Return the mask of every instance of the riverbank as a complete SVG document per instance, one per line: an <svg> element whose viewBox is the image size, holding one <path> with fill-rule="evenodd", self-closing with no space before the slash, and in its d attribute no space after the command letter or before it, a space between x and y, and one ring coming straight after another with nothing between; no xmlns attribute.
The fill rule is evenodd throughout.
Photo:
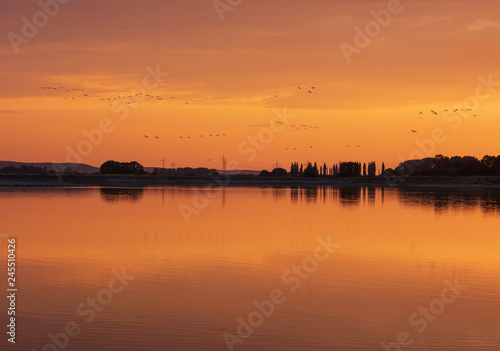
<svg viewBox="0 0 500 351"><path fill-rule="evenodd" d="M170 186L238 186L301 187L330 186L378 186L382 187L407 186L478 187L500 187L500 176L479 176L445 177L440 176L426 177L419 176L403 178L399 183L390 182L384 177L364 177L342 178L338 177L322 178L265 178L248 175L239 175L217 178L171 177L148 175L103 175L93 174L91 175L25 175L21 176L11 175L0 175L0 187L83 187L94 186L117 187L147 187Z"/></svg>

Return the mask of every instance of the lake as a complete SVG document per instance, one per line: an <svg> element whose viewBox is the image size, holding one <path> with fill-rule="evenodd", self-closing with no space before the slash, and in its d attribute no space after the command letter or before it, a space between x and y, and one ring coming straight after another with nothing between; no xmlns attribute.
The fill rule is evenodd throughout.
<svg viewBox="0 0 500 351"><path fill-rule="evenodd" d="M16 345L9 344L4 331L1 350L280 350L500 350L500 189L329 187L295 189L249 187L217 189L168 187L140 189L93 188L0 188L1 275L6 278L1 288L7 289L7 238L16 238ZM0 313L2 324L8 325L8 301L4 297Z"/></svg>

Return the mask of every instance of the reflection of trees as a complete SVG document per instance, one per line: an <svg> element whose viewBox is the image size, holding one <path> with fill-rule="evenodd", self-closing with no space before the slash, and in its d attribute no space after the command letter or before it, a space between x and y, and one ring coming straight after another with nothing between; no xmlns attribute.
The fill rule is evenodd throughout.
<svg viewBox="0 0 500 351"><path fill-rule="evenodd" d="M295 204L303 201L308 202L315 202L319 199L326 203L331 202L338 203L342 206L351 206L360 204L362 200L371 206L375 205L377 198L381 198L379 203L383 204L385 196L397 196L402 204L410 206L416 206L431 207L438 212L453 210L471 211L479 207L483 212L488 213L495 212L500 214L500 188L489 188L485 189L473 188L442 188L432 187L428 188L416 187L411 187L399 188L395 191L389 191L386 195L386 189L382 187L378 188L373 186L364 187L358 186L343 186L339 187L328 187L290 188L290 196L291 202Z"/></svg>
<svg viewBox="0 0 500 351"><path fill-rule="evenodd" d="M299 189L297 188L291 188L290 190L291 202L294 203L298 203L299 193Z"/></svg>
<svg viewBox="0 0 500 351"><path fill-rule="evenodd" d="M481 209L486 213L495 212L500 212L500 189L488 189L487 191L483 192L480 205L481 205Z"/></svg>
<svg viewBox="0 0 500 351"><path fill-rule="evenodd" d="M399 189L400 200L403 204L412 205L418 205L432 207L438 212L451 209L471 211L479 206L484 212L500 212L500 189L488 189L446 188L417 189L413 188Z"/></svg>
<svg viewBox="0 0 500 351"><path fill-rule="evenodd" d="M339 190L339 195L340 203L343 205L356 205L360 203L361 199L361 187L340 187Z"/></svg>
<svg viewBox="0 0 500 351"><path fill-rule="evenodd" d="M367 196L368 202L371 206L372 205L375 203L376 193L376 188L374 187L367 187Z"/></svg>
<svg viewBox="0 0 500 351"><path fill-rule="evenodd" d="M317 200L318 196L318 188L316 187L312 188L307 188L303 189L303 192L306 202L314 202Z"/></svg>
<svg viewBox="0 0 500 351"><path fill-rule="evenodd" d="M144 193L144 189L130 188L100 188L100 194L102 199L108 202L115 202L124 200L125 201L129 201L133 202L138 200L143 197Z"/></svg>
<svg viewBox="0 0 500 351"><path fill-rule="evenodd" d="M304 200L307 202L316 202L320 196L326 197L326 187L312 187L300 188L296 187L294 188L290 188L290 196L291 202L295 204Z"/></svg>
<svg viewBox="0 0 500 351"><path fill-rule="evenodd" d="M358 204L361 200L361 187L308 187L304 188L290 188L290 198L292 203L302 202L304 200L307 202L315 202L319 199L325 203L330 202L335 202L340 199L340 205L349 205ZM373 191L373 197L375 194L374 189Z"/></svg>

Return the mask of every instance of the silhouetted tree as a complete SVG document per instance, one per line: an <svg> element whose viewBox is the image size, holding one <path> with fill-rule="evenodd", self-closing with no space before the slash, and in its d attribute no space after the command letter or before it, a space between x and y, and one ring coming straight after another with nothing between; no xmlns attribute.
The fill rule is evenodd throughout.
<svg viewBox="0 0 500 351"><path fill-rule="evenodd" d="M376 175L376 163L374 162L370 162L368 165L368 176L373 177Z"/></svg>
<svg viewBox="0 0 500 351"><path fill-rule="evenodd" d="M100 174L141 174L145 173L142 165L135 161L131 162L125 162L123 163L115 161L107 161L101 165L100 170Z"/></svg>
<svg viewBox="0 0 500 351"><path fill-rule="evenodd" d="M362 176L361 175L361 167L362 169L361 163L355 162L342 162L339 167L339 176L346 177Z"/></svg>
<svg viewBox="0 0 500 351"><path fill-rule="evenodd" d="M339 168L337 164L336 163L333 167L333 174L334 176L338 176L339 172Z"/></svg>
<svg viewBox="0 0 500 351"><path fill-rule="evenodd" d="M275 168L271 173L272 176L277 177L287 177L288 173L285 169L281 168Z"/></svg>
<svg viewBox="0 0 500 351"><path fill-rule="evenodd" d="M304 177L317 177L319 173L318 172L316 162L314 166L309 162L303 174Z"/></svg>
<svg viewBox="0 0 500 351"><path fill-rule="evenodd" d="M450 158L442 155L436 155L435 157L416 160L409 160L401 163L395 170L397 174L405 176L407 175L420 176L462 176L485 175L500 175L500 163L497 157L490 156L486 155L480 160L472 156L462 156L464 157L455 156Z"/></svg>
<svg viewBox="0 0 500 351"><path fill-rule="evenodd" d="M367 176L367 170L366 163L363 163L363 176Z"/></svg>

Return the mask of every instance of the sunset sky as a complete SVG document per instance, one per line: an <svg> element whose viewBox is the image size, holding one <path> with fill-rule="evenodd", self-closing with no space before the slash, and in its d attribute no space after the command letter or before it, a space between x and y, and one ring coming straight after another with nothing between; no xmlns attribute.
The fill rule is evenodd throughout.
<svg viewBox="0 0 500 351"><path fill-rule="evenodd" d="M3 39L0 48L0 160L28 162L79 162L98 166L107 160L137 161L145 166L160 166L164 156L168 165L219 168L223 154L244 169L271 169L276 162L288 169L291 161L307 162L375 161L392 167L412 156L500 154L498 103L500 84L500 2L492 0L466 1L403 0L386 24L347 60L340 44L355 46L356 27L364 32L375 15L396 1L362 0L245 0L235 7L222 0L232 10L218 14L212 0L165 0L131 1L63 0L31 38L23 37L23 16L30 22L43 21L42 8L37 1L2 1L0 5L0 33ZM267 123L284 111L295 116L283 130L272 132L268 143L253 147L247 142L249 137L269 136ZM135 89L144 84L144 77L157 69L170 74L156 84L154 78L148 79L154 89L144 89L144 93L160 98L137 98ZM102 125L113 131L102 134L102 141L91 144L86 134ZM439 142L423 144L431 149L420 153L417 145L437 133L441 136ZM455 115L452 110L473 107L473 111ZM130 102L106 99L133 95ZM17 46L15 39L24 41Z"/></svg>

